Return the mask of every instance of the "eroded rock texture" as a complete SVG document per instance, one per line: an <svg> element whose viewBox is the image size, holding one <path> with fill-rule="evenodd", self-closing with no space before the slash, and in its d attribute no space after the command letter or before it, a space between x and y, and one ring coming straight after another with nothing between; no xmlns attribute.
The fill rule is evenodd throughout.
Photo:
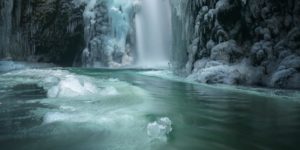
<svg viewBox="0 0 300 150"><path fill-rule="evenodd" d="M83 8L81 7L75 7L73 2L69 0L0 0L0 58L5 59L22 60L44 62L50 62L62 65L72 65L77 54L78 56L84 47L84 28L82 16Z"/></svg>
<svg viewBox="0 0 300 150"><path fill-rule="evenodd" d="M187 75L190 79L200 81L198 82L213 83L241 84L248 85L258 85L281 88L300 88L300 29L299 25L300 19L300 1L294 0L262 0L258 1L236 0L189 0L185 1L176 0L171 1L173 10L173 20L174 42L173 47L174 52L173 61L176 70L181 70L179 73Z"/></svg>

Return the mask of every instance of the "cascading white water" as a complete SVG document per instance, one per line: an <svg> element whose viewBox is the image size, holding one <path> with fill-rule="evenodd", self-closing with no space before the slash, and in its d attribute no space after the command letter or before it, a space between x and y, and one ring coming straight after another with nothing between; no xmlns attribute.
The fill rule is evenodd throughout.
<svg viewBox="0 0 300 150"><path fill-rule="evenodd" d="M171 46L171 38L172 34L171 23L171 12L169 0L139 0L140 11L135 15L136 31L138 60L137 63L138 66L147 67L164 67L168 66L169 57L169 53Z"/></svg>

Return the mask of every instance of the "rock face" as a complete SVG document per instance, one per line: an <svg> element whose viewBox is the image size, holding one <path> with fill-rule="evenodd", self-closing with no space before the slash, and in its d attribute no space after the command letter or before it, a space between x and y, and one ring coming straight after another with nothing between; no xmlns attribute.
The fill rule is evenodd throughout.
<svg viewBox="0 0 300 150"><path fill-rule="evenodd" d="M46 62L50 62L66 66L71 66L76 56L80 54L85 45L84 40L84 25L82 17L83 7L75 7L73 2L69 0L1 0L0 5L0 59L7 59L31 61Z"/></svg>
<svg viewBox="0 0 300 150"><path fill-rule="evenodd" d="M280 88L300 88L300 30L299 26L300 18L300 1L292 0L262 0L258 1L236 0L186 0L188 1L172 0L173 29L174 34L173 55L173 64L176 71L181 74L185 74L189 79L207 83L218 83L266 86Z"/></svg>

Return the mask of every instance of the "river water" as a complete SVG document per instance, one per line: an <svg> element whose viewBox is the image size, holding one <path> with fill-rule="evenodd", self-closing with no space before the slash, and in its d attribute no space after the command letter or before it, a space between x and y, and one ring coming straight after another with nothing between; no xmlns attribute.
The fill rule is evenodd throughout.
<svg viewBox="0 0 300 150"><path fill-rule="evenodd" d="M53 68L51 69L29 69L0 74L0 144L1 150L296 150L300 149L300 105L299 92L265 89L225 86L195 84L173 76L166 70L141 70L133 69L113 70L105 69Z"/></svg>

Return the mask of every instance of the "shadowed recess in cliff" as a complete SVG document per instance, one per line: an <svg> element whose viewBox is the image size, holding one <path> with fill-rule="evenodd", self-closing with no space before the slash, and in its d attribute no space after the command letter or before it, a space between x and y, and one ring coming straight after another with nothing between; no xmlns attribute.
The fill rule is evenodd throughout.
<svg viewBox="0 0 300 150"><path fill-rule="evenodd" d="M75 7L72 1L66 0L41 1L37 0L26 1L14 0L4 0L0 2L0 54L0 59L29 61L36 62L50 62L65 66L72 66L74 60L83 48L84 44L83 33L82 7Z"/></svg>

